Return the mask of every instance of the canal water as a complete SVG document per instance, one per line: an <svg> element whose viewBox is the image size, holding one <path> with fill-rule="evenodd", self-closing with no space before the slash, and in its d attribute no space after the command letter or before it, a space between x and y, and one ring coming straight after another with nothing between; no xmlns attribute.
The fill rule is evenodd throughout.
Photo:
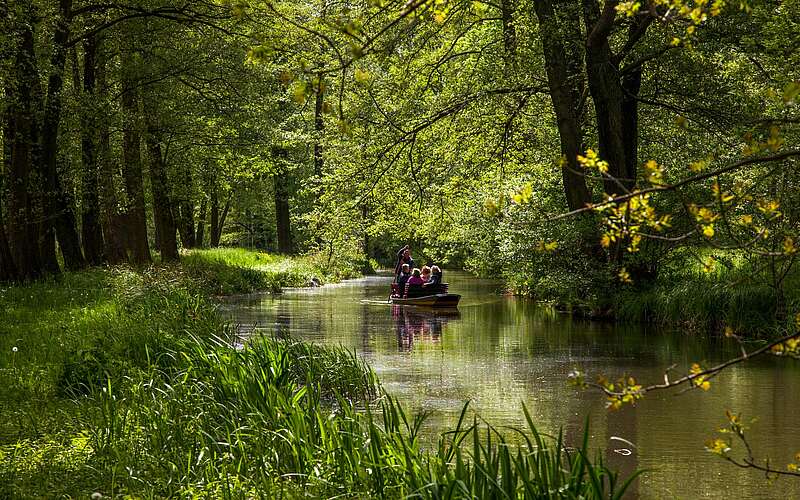
<svg viewBox="0 0 800 500"><path fill-rule="evenodd" d="M665 369L675 365L673 376L682 376L693 362L712 363L737 354L739 348L726 339L707 339L676 329L582 321L524 299L502 296L497 282L478 279L463 273L446 272L451 291L463 295L458 312L438 313L385 303L391 277L376 276L318 288L288 290L280 295L251 295L227 299L223 306L244 336L259 332L291 337L328 345L341 345L360 353L376 371L384 387L410 410L431 412L427 431L432 434L455 421L467 400L478 416L496 426L524 426L523 403L540 431L553 434L562 428L568 442L578 443L588 416L591 439L609 465L625 474L637 469L646 470L630 491L630 498L800 499L800 479L786 478L770 481L756 471L739 469L704 450L704 442L726 423L725 410L741 413L757 457L769 458L774 466L783 468L800 449L800 362L769 357L733 367L714 379L708 393L699 390L650 393L635 406L615 412L606 411L604 397L597 392L577 390L566 383L569 372L576 369L613 378L627 374L646 384L662 381Z"/></svg>

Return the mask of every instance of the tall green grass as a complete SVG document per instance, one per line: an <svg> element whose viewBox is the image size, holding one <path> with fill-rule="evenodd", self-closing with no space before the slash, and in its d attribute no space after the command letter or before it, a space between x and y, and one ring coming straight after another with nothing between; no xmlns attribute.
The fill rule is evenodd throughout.
<svg viewBox="0 0 800 500"><path fill-rule="evenodd" d="M725 259L726 265L719 265L713 273L704 273L695 261L686 261L685 266L662 273L655 282L627 288L608 298L609 307L614 311L615 318L624 321L633 321L679 325L692 329L720 330L727 325L740 332L763 334L774 330L785 319L791 319L792 313L800 310L800 274L795 272L789 275L783 285L783 298L785 309L781 315L779 308L779 292L771 285L770 276L762 270L754 270L745 260Z"/></svg>
<svg viewBox="0 0 800 500"><path fill-rule="evenodd" d="M88 397L86 429L76 437L88 452L82 463L99 473L85 488L107 495L131 494L160 497L274 498L278 497L433 498L620 498L627 485L598 461L594 464L586 437L576 450L567 448L560 437L550 438L539 433L525 410L529 427L504 432L468 419L466 405L456 426L442 433L435 447L425 449L419 436L425 417L408 415L388 394L374 402L374 376L351 355L340 353L307 363L305 374L294 369L293 362L319 351L298 345L259 338L244 351L234 351L217 342L193 341L182 354L186 362L182 370L172 374L153 369L120 388L110 383L95 387ZM323 382L334 372L351 371L355 376L332 384Z"/></svg>

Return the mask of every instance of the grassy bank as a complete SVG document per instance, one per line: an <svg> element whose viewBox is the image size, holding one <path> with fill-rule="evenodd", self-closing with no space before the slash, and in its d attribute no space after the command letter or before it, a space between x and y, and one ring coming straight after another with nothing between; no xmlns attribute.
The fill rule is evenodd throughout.
<svg viewBox="0 0 800 500"><path fill-rule="evenodd" d="M748 262L730 255L716 254L717 263L711 271L704 269L701 262L687 259L666 268L654 282L622 287L608 300L608 306L614 313L616 319L624 321L635 321L682 326L691 330L706 330L719 331L728 326L739 332L757 335L766 334L782 326L785 321L791 322L800 305L800 275L796 272L789 273L777 288L769 269L753 269Z"/></svg>
<svg viewBox="0 0 800 500"><path fill-rule="evenodd" d="M208 293L217 295L263 291L278 292L285 287L302 287L335 282L360 276L360 263L337 259L328 260L324 255L295 257L278 256L256 251L236 248L219 248L204 250L193 250L182 256L182 268L200 283Z"/></svg>
<svg viewBox="0 0 800 500"><path fill-rule="evenodd" d="M792 320L793 315L800 310L800 274L795 270L787 274L778 287L769 268L762 265L754 269L749 261L732 252L701 251L699 256L678 252L660 265L657 274L624 283L608 268L600 266L582 266L583 262L558 260L550 267L541 264L534 272L521 273L513 270L506 273L505 277L511 292L553 304L558 308L584 317L625 322L638 322L677 326L696 331L720 331L728 325L741 333L756 335L766 334L781 326L784 320ZM703 264L713 259L714 264L710 269Z"/></svg>
<svg viewBox="0 0 800 500"><path fill-rule="evenodd" d="M210 292L256 290L259 283L288 285L320 270L305 262L228 250L188 254L184 267L142 269L111 268L66 274L53 281L1 288L0 303L0 491L11 498L85 497L97 492L105 497L174 497L273 498L280 497L557 498L604 498L625 488L602 464L588 461L587 445L567 452L560 441L539 435L533 426L512 434L520 446L508 446L502 433L467 419L441 435L438 445L423 449L417 435L424 418L406 414L380 387L372 371L357 356L342 349L322 348L296 342L257 337L240 352L230 347L231 332L207 297Z"/></svg>

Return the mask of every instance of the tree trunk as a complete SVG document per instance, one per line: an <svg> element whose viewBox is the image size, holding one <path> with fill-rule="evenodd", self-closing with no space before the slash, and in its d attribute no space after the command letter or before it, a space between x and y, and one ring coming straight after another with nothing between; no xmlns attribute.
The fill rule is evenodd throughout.
<svg viewBox="0 0 800 500"><path fill-rule="evenodd" d="M567 46L550 0L537 0L534 5L541 32L546 71L550 92L558 127L563 158L562 175L566 200L569 210L576 210L591 202L591 195L587 187L582 169L577 160L577 156L582 153L582 130L579 119L579 108L580 96L575 96L575 89L579 88L579 76L574 63L568 64L566 57L567 53ZM566 21L579 23L574 16ZM574 28L565 31L574 31Z"/></svg>
<svg viewBox="0 0 800 500"><path fill-rule="evenodd" d="M286 171L283 165L289 153L284 149L280 148L275 151L274 155L277 161L278 169L273 176L274 193L275 197L276 227L279 253L285 254L289 254L293 253L293 247L290 223L290 213L289 194Z"/></svg>
<svg viewBox="0 0 800 500"><path fill-rule="evenodd" d="M3 153L3 161L0 170L0 281L13 281L18 279L18 272L13 260L5 229L5 222L3 212L3 206L5 195L5 190L4 183L11 170L14 131L13 128L11 110L7 106L2 115L3 139L2 149ZM10 95L7 89L3 89L5 102L10 102Z"/></svg>
<svg viewBox="0 0 800 500"><path fill-rule="evenodd" d="M8 242L5 229L5 224L3 212L4 182L7 174L10 170L11 158L11 137L13 133L10 126L10 118L7 113L4 113L3 120L3 162L0 168L0 281L13 281L18 279L17 269L12 256Z"/></svg>
<svg viewBox="0 0 800 500"><path fill-rule="evenodd" d="M633 188L635 184L639 162L638 153L638 95L641 87L642 73L641 67L625 75L622 80L623 96L622 108L623 118L623 133L625 156L625 169L624 174L626 178L634 179Z"/></svg>
<svg viewBox="0 0 800 500"><path fill-rule="evenodd" d="M625 124L623 105L624 94L619 72L619 64L615 59L611 50L608 38L613 22L601 15L597 0L583 0L585 24L587 28L586 59L586 69L589 89L594 103L597 126L600 157L609 163L608 178L604 182L604 189L607 194L619 194L630 190L635 186L636 177L627 171L628 160L626 155Z"/></svg>
<svg viewBox="0 0 800 500"><path fill-rule="evenodd" d="M508 76L516 67L517 42L516 37L516 29L514 23L514 4L513 0L500 0L504 48L504 55L505 71Z"/></svg>
<svg viewBox="0 0 800 500"><path fill-rule="evenodd" d="M98 53L96 71L98 94L98 101L102 107L102 112L98 114L99 139L98 144L98 167L100 171L99 181L100 199L103 220L102 227L104 238L104 252L106 260L112 264L119 264L128 261L126 238L126 223L123 217L119 212L119 203L114 180L119 172L111 158L110 135L108 120L108 97L106 93L106 60L104 54Z"/></svg>
<svg viewBox="0 0 800 500"><path fill-rule="evenodd" d="M182 245L185 249L196 247L196 240L194 214L194 202L192 198L193 184L191 166L185 165L185 184L182 189L181 200L178 206L178 219Z"/></svg>
<svg viewBox="0 0 800 500"><path fill-rule="evenodd" d="M153 204L153 210L154 222L158 236L157 238L162 262L175 261L179 258L177 246L176 227L169 195L169 188L165 164L160 141L160 131L154 117L156 111L154 106L150 106L146 116L148 121L146 142L150 161L150 176Z"/></svg>
<svg viewBox="0 0 800 500"><path fill-rule="evenodd" d="M5 226L2 208L2 204L0 204L0 281L15 281L18 277L17 269L12 257L5 231Z"/></svg>
<svg viewBox="0 0 800 500"><path fill-rule="evenodd" d="M97 118L95 93L96 71L96 39L92 36L84 40L83 83L83 103L81 117L81 141L83 170L82 187L82 240L86 259L90 264L97 265L103 262L103 238L100 223L100 213L98 187L98 166L96 148L96 129L93 125Z"/></svg>
<svg viewBox="0 0 800 500"><path fill-rule="evenodd" d="M231 193L228 197L219 218L218 227L217 245L219 245L222 233L223 233L224 225L230 210L232 202L233 194Z"/></svg>
<svg viewBox="0 0 800 500"><path fill-rule="evenodd" d="M210 226L210 247L218 247L221 235L221 228L219 222L219 198L218 187L216 177L213 177L211 183L211 203Z"/></svg>
<svg viewBox="0 0 800 500"><path fill-rule="evenodd" d="M316 92L314 121L315 127L314 160L314 173L318 183L321 183L324 163L323 154L322 138L324 130L324 118L323 114L324 104L324 95L325 89L323 76L320 72L318 75L318 82Z"/></svg>
<svg viewBox="0 0 800 500"><path fill-rule="evenodd" d="M122 51L122 109L124 114L123 135L123 176L127 197L127 203L125 216L128 226L127 234L132 262L139 264L146 264L152 262L148 242L146 215L141 158L141 138L138 123L139 109L136 85L129 73L129 53Z"/></svg>
<svg viewBox="0 0 800 500"><path fill-rule="evenodd" d="M42 143L42 169L46 186L45 201L45 215L53 223L66 268L73 270L83 268L86 264L81 248L75 216L69 199L63 187L57 164L58 141L61 112L61 96L63 88L63 75L65 67L67 51L66 44L69 38L70 30L72 0L60 0L53 40L53 50L51 58L51 70L48 80L48 85L41 139Z"/></svg>
<svg viewBox="0 0 800 500"><path fill-rule="evenodd" d="M204 240L205 228L207 213L207 199L204 195L201 202L199 218L197 222L197 226L195 242L196 246L203 248L204 244Z"/></svg>
<svg viewBox="0 0 800 500"><path fill-rule="evenodd" d="M35 279L42 274L39 257L38 236L33 218L30 193L38 191L31 182L33 141L35 128L33 97L33 87L38 78L34 49L33 20L22 26L14 67L14 87L7 88L6 95L12 98L9 103L9 122L11 154L8 172L8 227L7 238L19 279Z"/></svg>

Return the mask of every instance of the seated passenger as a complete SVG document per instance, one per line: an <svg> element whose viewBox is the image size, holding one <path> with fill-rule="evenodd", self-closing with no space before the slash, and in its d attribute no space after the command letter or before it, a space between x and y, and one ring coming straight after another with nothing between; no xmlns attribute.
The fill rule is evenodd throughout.
<svg viewBox="0 0 800 500"><path fill-rule="evenodd" d="M397 280L398 289L401 296L404 292L405 288L407 282L411 276L411 267L407 264L403 264L399 274Z"/></svg>
<svg viewBox="0 0 800 500"><path fill-rule="evenodd" d="M411 276L408 280L406 284L406 288L404 296L408 296L408 290L412 287L416 286L418 287L424 284L424 282L421 277L421 273L418 268L414 268Z"/></svg>
<svg viewBox="0 0 800 500"><path fill-rule="evenodd" d="M439 266L435 265L431 267L431 274L427 282L422 286L427 287L439 287L442 283L442 272Z"/></svg>
<svg viewBox="0 0 800 500"><path fill-rule="evenodd" d="M426 265L421 270L421 277L424 283L427 283L430 279L431 273L431 269L430 267Z"/></svg>

